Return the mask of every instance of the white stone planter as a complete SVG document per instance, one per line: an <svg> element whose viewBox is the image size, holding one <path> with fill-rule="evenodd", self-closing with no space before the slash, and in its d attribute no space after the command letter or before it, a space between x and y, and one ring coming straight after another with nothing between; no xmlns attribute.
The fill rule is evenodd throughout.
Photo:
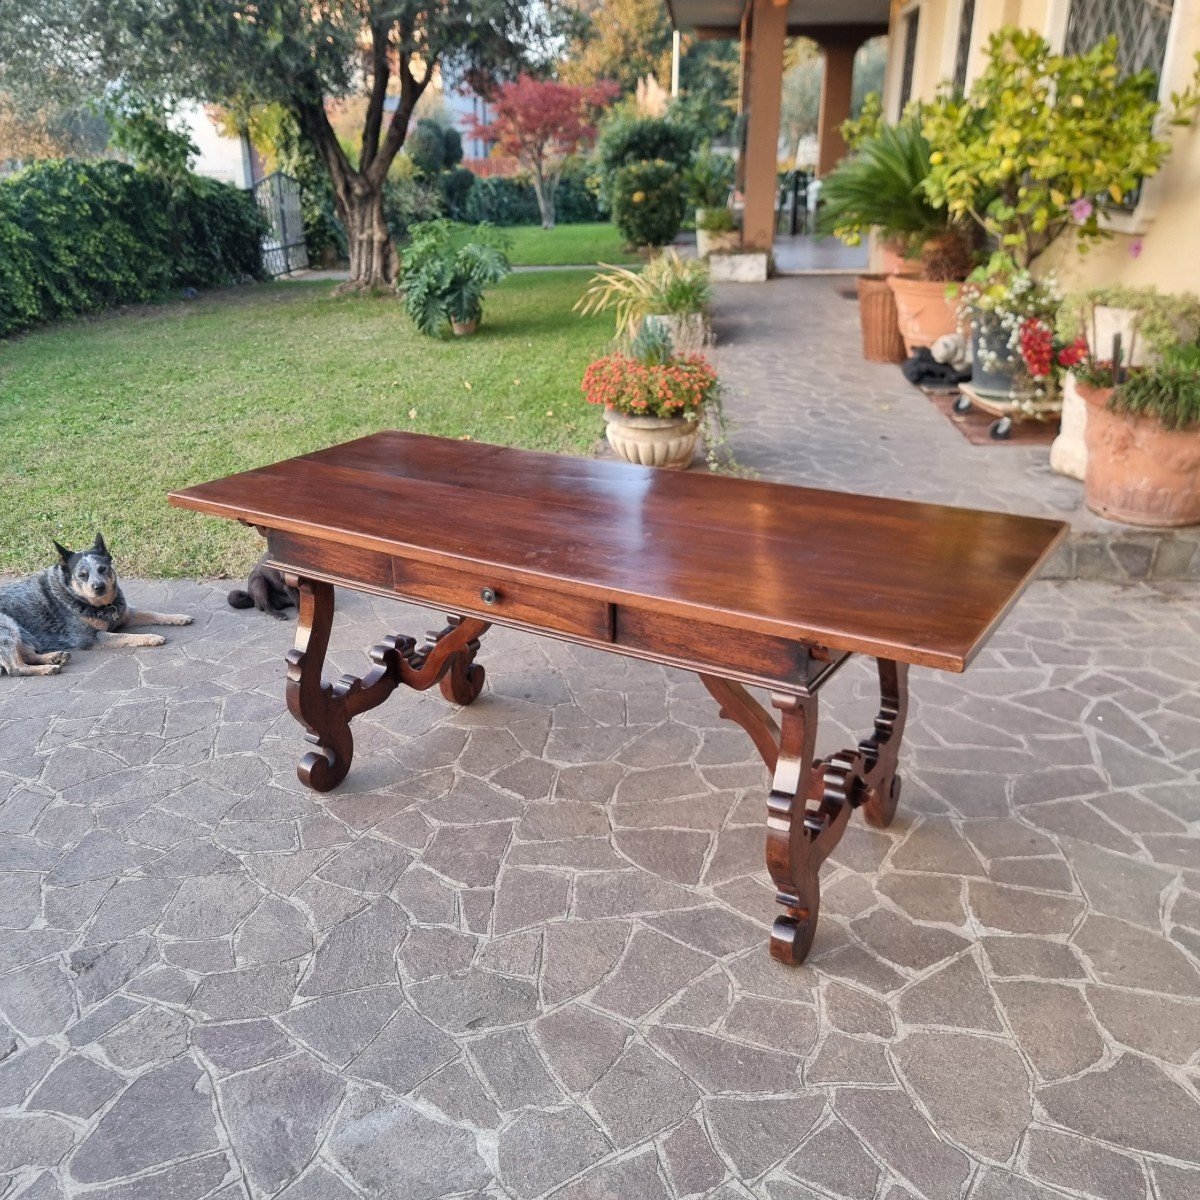
<svg viewBox="0 0 1200 1200"><path fill-rule="evenodd" d="M764 252L747 252L734 254L711 253L709 260L711 281L718 282L758 283L766 281L768 277L768 254Z"/></svg>
<svg viewBox="0 0 1200 1200"><path fill-rule="evenodd" d="M631 416L606 409L604 414L607 440L618 457L632 464L679 470L687 469L693 458L699 431L699 423L680 417L664 418Z"/></svg>
<svg viewBox="0 0 1200 1200"><path fill-rule="evenodd" d="M642 320L653 320L665 328L671 338L674 351L679 354L690 354L702 352L709 342L711 332L707 315L702 312L681 314L650 314Z"/></svg>
<svg viewBox="0 0 1200 1200"><path fill-rule="evenodd" d="M1082 481L1085 477L1087 464L1086 426L1087 422L1087 405L1078 392L1073 373L1068 373L1064 379L1060 432L1051 445L1050 456L1050 467L1056 473Z"/></svg>

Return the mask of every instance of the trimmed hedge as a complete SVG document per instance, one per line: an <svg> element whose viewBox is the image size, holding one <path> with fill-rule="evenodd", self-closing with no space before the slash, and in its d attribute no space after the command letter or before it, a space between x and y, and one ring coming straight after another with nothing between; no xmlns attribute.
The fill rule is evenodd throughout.
<svg viewBox="0 0 1200 1200"><path fill-rule="evenodd" d="M527 175L508 177L478 178L466 201L465 220L474 223L485 221L502 226L540 224L541 218L532 182ZM565 171L560 181L556 204L556 220L558 224L591 223L608 220L608 210L589 185L583 171Z"/></svg>
<svg viewBox="0 0 1200 1200"><path fill-rule="evenodd" d="M0 183L0 336L40 323L120 305L157 300L182 287L214 287L262 277L260 239L263 225L251 194L193 174L176 184L114 160L91 163L55 160L35 164Z"/></svg>

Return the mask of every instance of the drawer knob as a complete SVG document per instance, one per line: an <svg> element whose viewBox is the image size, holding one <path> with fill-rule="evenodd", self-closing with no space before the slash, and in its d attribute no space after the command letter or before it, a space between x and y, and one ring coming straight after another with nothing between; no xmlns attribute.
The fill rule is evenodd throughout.
<svg viewBox="0 0 1200 1200"><path fill-rule="evenodd" d="M496 590L490 587L485 587L480 591L481 598L485 604L491 606L497 603L498 599L498 594Z"/></svg>

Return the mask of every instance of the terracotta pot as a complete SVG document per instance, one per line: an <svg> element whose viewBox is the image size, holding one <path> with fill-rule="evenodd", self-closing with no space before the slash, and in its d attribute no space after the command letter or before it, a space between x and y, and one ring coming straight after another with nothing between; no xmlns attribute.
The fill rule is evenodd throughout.
<svg viewBox="0 0 1200 1200"><path fill-rule="evenodd" d="M911 277L917 276L920 271L920 264L917 260L906 258L899 243L885 241L880 243L879 249L880 259L880 270L883 275L901 275Z"/></svg>
<svg viewBox="0 0 1200 1200"><path fill-rule="evenodd" d="M861 275L857 280L863 352L866 361L885 363L901 363L907 357L904 343L900 335L895 299L885 275Z"/></svg>
<svg viewBox="0 0 1200 1200"><path fill-rule="evenodd" d="M1106 406L1113 390L1094 388L1080 383L1078 389L1088 406L1086 429L1087 459L1085 498L1089 509L1110 520L1141 526L1172 527L1200 524L1200 428L1168 431L1154 418L1113 412Z"/></svg>
<svg viewBox="0 0 1200 1200"><path fill-rule="evenodd" d="M929 347L941 336L958 331L956 308L961 284L916 279L899 276L889 276L887 281L895 296L899 328L906 349L910 356L916 347Z"/></svg>
<svg viewBox="0 0 1200 1200"><path fill-rule="evenodd" d="M478 326L478 319L473 319L465 322L451 321L451 326L453 334L457 337L469 336L475 333Z"/></svg>
<svg viewBox="0 0 1200 1200"><path fill-rule="evenodd" d="M687 469L693 457L699 432L699 423L680 417L666 418L631 416L606 409L604 414L607 440L617 456L629 463L678 470Z"/></svg>

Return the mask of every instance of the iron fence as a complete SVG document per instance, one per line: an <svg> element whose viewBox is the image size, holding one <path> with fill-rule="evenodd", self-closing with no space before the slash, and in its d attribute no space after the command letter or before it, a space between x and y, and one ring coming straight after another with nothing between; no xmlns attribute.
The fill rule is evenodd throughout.
<svg viewBox="0 0 1200 1200"><path fill-rule="evenodd" d="M267 222L268 228L263 238L262 251L264 269L273 277L309 267L303 224L299 183L294 177L280 172L273 172L254 185L255 199Z"/></svg>

